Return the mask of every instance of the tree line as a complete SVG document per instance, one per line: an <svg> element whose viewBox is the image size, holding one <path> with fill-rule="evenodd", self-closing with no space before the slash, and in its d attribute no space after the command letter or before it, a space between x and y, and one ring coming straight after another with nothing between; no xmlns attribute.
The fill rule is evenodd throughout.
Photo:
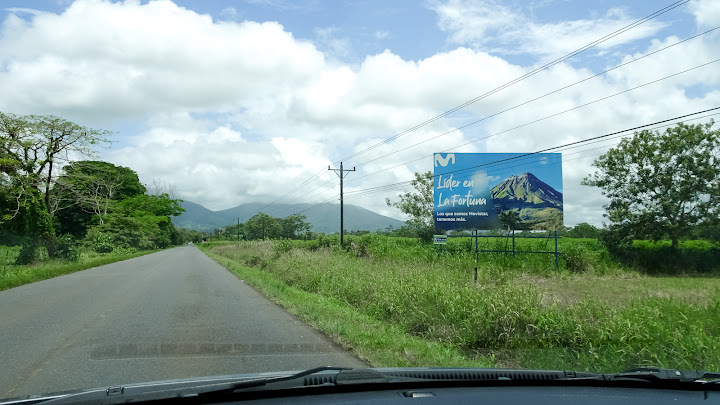
<svg viewBox="0 0 720 405"><path fill-rule="evenodd" d="M0 112L0 244L22 246L16 263L26 264L35 260L39 248L44 246L49 257L76 258L78 241L99 252L111 252L116 249L155 249L200 239L201 234L175 228L170 219L184 211L180 206L181 200L174 198L174 188L157 181L150 192L139 180L137 173L132 169L93 159L98 147L109 144L111 132L85 127L54 115L18 115Z"/></svg>
<svg viewBox="0 0 720 405"><path fill-rule="evenodd" d="M214 234L215 238L219 239L234 240L256 240L279 239L306 239L313 238L317 235L311 232L311 224L306 220L306 216L298 214L291 215L284 218L277 218L261 212L254 215L247 221L243 223L231 225L221 228L215 229Z"/></svg>

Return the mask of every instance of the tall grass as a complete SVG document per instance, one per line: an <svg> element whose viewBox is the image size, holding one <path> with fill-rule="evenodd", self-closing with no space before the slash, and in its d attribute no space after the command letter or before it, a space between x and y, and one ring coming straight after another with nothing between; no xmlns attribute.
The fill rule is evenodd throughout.
<svg viewBox="0 0 720 405"><path fill-rule="evenodd" d="M0 291L43 280L91 268L156 252L158 250L136 252L134 251L124 251L106 254L102 254L87 250L81 250L78 260L71 262L59 259L47 259L28 265L16 265L6 262L0 262ZM10 257L14 254L16 258L18 248L0 246L0 254Z"/></svg>
<svg viewBox="0 0 720 405"><path fill-rule="evenodd" d="M520 255L516 256L483 254L478 266L478 283L474 282L475 246L466 240L452 239L441 254L436 247L424 245L413 239L389 238L376 235L365 235L359 238L349 238L346 250L324 241L244 242L239 244L215 247L212 251L231 260L269 272L287 284L306 292L341 301L365 315L400 328L407 334L458 349L468 357L492 355L504 365L527 368L570 368L582 370L617 371L639 365L697 369L720 369L720 292L710 291L711 299L701 303L676 297L631 297L621 303L602 299L600 294L593 297L580 297L569 306L547 299L544 288L533 281L539 278L550 282L557 277L596 277L599 283L604 278L623 275L627 270L612 264L606 254L596 251L593 241L562 241L563 247L574 259L564 258L561 270L555 270L553 255ZM545 242L541 240L523 240L523 248ZM488 243L503 243L497 239Z"/></svg>

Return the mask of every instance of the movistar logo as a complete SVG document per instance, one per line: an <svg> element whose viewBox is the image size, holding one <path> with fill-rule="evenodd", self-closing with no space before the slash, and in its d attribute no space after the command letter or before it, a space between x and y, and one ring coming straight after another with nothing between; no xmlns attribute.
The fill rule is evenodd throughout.
<svg viewBox="0 0 720 405"><path fill-rule="evenodd" d="M453 154L447 154L445 158L442 157L441 154L435 154L434 157L434 166L438 168L438 162L442 167L446 167L450 161L451 160L452 160L452 164L455 164L455 155Z"/></svg>

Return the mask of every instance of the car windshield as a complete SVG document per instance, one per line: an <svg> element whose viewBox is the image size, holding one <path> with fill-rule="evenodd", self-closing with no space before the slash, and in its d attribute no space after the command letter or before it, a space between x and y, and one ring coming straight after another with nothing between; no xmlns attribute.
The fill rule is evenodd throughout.
<svg viewBox="0 0 720 405"><path fill-rule="evenodd" d="M248 0L3 0L0 13L0 399L164 380L301 370L327 365L347 368L465 367L618 372L639 367L720 371L720 129L720 1L605 1L441 0L414 1Z"/></svg>

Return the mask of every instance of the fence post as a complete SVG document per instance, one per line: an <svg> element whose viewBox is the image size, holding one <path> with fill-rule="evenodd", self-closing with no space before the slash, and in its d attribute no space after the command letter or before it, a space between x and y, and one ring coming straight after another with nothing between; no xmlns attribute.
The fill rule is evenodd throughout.
<svg viewBox="0 0 720 405"><path fill-rule="evenodd" d="M475 240L476 244L475 248L476 258L476 266L477 266L479 262L479 258L478 239L478 230L476 230L474 231L475 235Z"/></svg>
<svg viewBox="0 0 720 405"><path fill-rule="evenodd" d="M474 280L477 285L478 282L478 270L477 265L474 269Z"/></svg>
<svg viewBox="0 0 720 405"><path fill-rule="evenodd" d="M515 236L514 232L515 230L513 228L512 233L512 252L514 258L515 256Z"/></svg>
<svg viewBox="0 0 720 405"><path fill-rule="evenodd" d="M556 269L560 268L559 267L558 260L558 241L557 230L555 230L555 236L554 234L555 244L555 261Z"/></svg>

